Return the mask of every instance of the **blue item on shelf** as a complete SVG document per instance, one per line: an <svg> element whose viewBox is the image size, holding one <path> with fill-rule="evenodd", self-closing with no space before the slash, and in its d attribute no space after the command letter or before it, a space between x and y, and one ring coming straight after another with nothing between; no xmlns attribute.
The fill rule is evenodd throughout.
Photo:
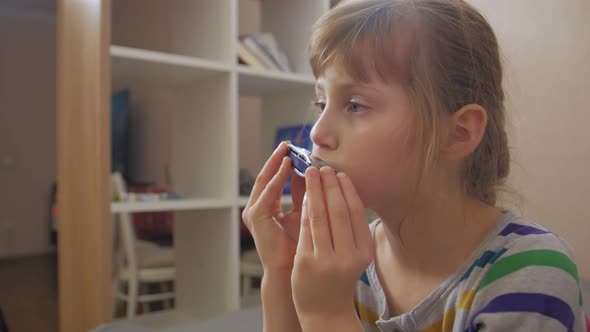
<svg viewBox="0 0 590 332"><path fill-rule="evenodd" d="M128 162L128 135L129 109L130 95L129 90L123 90L112 95L111 102L111 160L112 164L111 171L120 173L127 177L129 171Z"/></svg>
<svg viewBox="0 0 590 332"><path fill-rule="evenodd" d="M313 124L302 124L304 125L299 125L283 127L278 128L276 132L274 147L275 148L283 141L289 141L293 144L311 151L313 146L310 136L311 131L313 127ZM290 187L291 179L291 174L283 190L283 194L287 195L291 193Z"/></svg>

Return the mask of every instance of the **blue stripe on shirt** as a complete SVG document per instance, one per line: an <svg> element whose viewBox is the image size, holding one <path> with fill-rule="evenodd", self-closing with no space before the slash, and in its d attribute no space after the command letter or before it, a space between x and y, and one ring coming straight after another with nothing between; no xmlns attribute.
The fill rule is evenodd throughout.
<svg viewBox="0 0 590 332"><path fill-rule="evenodd" d="M550 233L550 232L537 228L530 226L512 223L509 223L499 234L499 235L504 236L506 236L512 233L515 233L519 235L543 234Z"/></svg>
<svg viewBox="0 0 590 332"><path fill-rule="evenodd" d="M522 312L534 312L557 320L566 327L568 332L573 332L575 317L573 312L568 304L559 298L545 294L535 293L508 293L496 297L492 300L481 310L476 313L471 320L468 328L466 331L470 332L479 330L475 322L480 314L491 313Z"/></svg>
<svg viewBox="0 0 590 332"><path fill-rule="evenodd" d="M361 281L367 285L368 286L370 286L367 274L366 275L366 271L361 275L360 280Z"/></svg>

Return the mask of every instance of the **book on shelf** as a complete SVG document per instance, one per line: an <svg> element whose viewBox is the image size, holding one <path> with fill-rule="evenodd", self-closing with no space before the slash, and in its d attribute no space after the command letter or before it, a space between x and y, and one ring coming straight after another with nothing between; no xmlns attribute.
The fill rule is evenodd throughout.
<svg viewBox="0 0 590 332"><path fill-rule="evenodd" d="M249 51L242 42L243 41L238 40L237 51L239 60L240 60L247 65L256 68L265 69L269 69L266 65L261 62L253 53Z"/></svg>
<svg viewBox="0 0 590 332"><path fill-rule="evenodd" d="M247 36L241 40L245 47L256 56L258 60L259 60L264 64L266 68L274 70L281 70L278 66L272 59L263 49L263 48L258 45L251 36Z"/></svg>
<svg viewBox="0 0 590 332"><path fill-rule="evenodd" d="M258 64L251 65L244 57L238 54L243 62L254 67L263 68L281 71L291 71L287 56L284 52L280 50L274 36L270 33L256 33L253 34L241 36L238 41L238 51L244 53L247 51L258 60ZM264 67L259 67L261 63Z"/></svg>
<svg viewBox="0 0 590 332"><path fill-rule="evenodd" d="M257 33L250 36L256 43L274 62L278 66L280 70L285 71L291 72L292 71L290 67L288 59L286 55L278 46L278 44L272 33Z"/></svg>

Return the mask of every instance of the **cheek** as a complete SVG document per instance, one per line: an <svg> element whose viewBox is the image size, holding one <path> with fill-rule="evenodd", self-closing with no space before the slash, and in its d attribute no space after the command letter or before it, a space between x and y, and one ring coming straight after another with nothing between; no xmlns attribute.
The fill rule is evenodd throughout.
<svg viewBox="0 0 590 332"><path fill-rule="evenodd" d="M356 172L350 175L355 187L365 206L369 208L373 208L387 204L393 204L397 205L403 201L406 196L410 195L413 187L412 185L417 176L416 172L414 172L415 168L408 167L399 164L393 165L389 163L373 164L369 165L360 172Z"/></svg>
<svg viewBox="0 0 590 332"><path fill-rule="evenodd" d="M389 202L393 204L402 201L404 197L410 194L417 178L419 169L417 162L417 150L415 146L415 141L407 131L394 131L390 130L379 136L362 141L372 143L361 147L357 145L356 150L359 156L364 156L348 164L346 172L350 175L361 198L366 207L373 207Z"/></svg>

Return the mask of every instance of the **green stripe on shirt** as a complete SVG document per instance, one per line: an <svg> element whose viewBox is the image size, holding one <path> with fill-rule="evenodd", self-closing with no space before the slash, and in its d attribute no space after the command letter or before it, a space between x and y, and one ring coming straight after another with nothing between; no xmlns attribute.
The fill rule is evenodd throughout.
<svg viewBox="0 0 590 332"><path fill-rule="evenodd" d="M560 252L552 250L529 250L507 256L495 262L491 267L478 287L478 291L486 287L497 280L528 266L545 266L558 268L570 274L576 281L579 287L580 282L576 265L568 256ZM581 306L584 305L580 288L579 302Z"/></svg>

